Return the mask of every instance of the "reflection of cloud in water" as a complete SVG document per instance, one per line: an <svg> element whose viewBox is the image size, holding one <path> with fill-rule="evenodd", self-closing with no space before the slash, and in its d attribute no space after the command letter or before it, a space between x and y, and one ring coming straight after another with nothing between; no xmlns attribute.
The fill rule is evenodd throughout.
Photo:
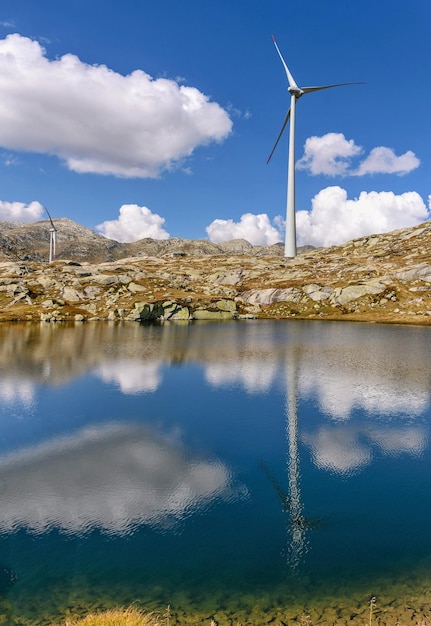
<svg viewBox="0 0 431 626"><path fill-rule="evenodd" d="M103 380L120 388L123 393L153 392L161 385L162 367L174 363L195 363L205 368L207 381L214 386L240 385L249 393L266 392L281 380L292 350L298 352L299 397L315 398L323 412L335 419L347 419L355 409L363 409L373 414L400 414L417 415L425 411L431 399L429 379L430 364L429 329L313 322L277 323L260 321L242 324L148 327L127 324L66 326L52 325L5 325L0 327L0 366L6 378L0 398L13 398L21 402L30 397L33 385L70 381L86 372L94 372ZM8 383L15 372L18 382Z"/></svg>
<svg viewBox="0 0 431 626"><path fill-rule="evenodd" d="M387 455L396 455L406 453L418 456L423 452L427 445L427 433L425 428L412 426L405 428L398 428L372 429L369 433L369 437L375 444L379 446L383 453Z"/></svg>
<svg viewBox="0 0 431 626"><path fill-rule="evenodd" d="M0 477L5 488L0 496L0 531L6 532L23 527L37 533L54 527L67 532L82 532L95 527L113 533L127 533L141 523L156 526L164 526L184 517L197 508L206 506L217 497L235 498L228 469L221 462L187 458L179 443L138 426L127 425L84 430L73 436L62 438L0 458Z"/></svg>
<svg viewBox="0 0 431 626"><path fill-rule="evenodd" d="M12 378L5 378L0 381L0 400L10 405L19 403L26 407L30 407L34 401L35 391L34 386L31 382Z"/></svg>
<svg viewBox="0 0 431 626"><path fill-rule="evenodd" d="M330 327L327 334L321 325L309 325L306 329L317 336L298 337L295 344L289 343L287 332L285 341L266 335L264 344L257 342L253 336L243 343L237 342L231 337L226 342L219 336L217 345L219 352L223 347L226 355L205 363L205 375L208 382L214 386L241 385L250 394L269 391L273 385L278 383L290 368L289 360L291 352L297 350L296 368L298 379L298 393L300 398L315 398L322 412L337 420L349 419L355 410L363 410L374 415L419 415L427 409L431 399L429 380L429 358L422 348L422 335L402 334L403 342L386 328L377 334L363 327L336 327Z"/></svg>
<svg viewBox="0 0 431 626"><path fill-rule="evenodd" d="M351 429L345 428L323 428L314 433L304 434L301 438L305 444L311 448L312 455L314 463L321 469L327 469L332 470L338 473L349 473L369 463L371 459L371 450L358 439L358 434Z"/></svg>
<svg viewBox="0 0 431 626"><path fill-rule="evenodd" d="M335 419L348 419L354 409L361 409L373 414L385 415L398 414L418 415L427 409L430 399L430 392L426 380L414 380L408 369L400 368L400 363L379 364L379 368L374 368L372 359L362 361L354 354L344 361L343 354L336 353L333 358L305 360L301 362L299 380L301 397L316 396L321 410Z"/></svg>
<svg viewBox="0 0 431 626"><path fill-rule="evenodd" d="M162 364L158 361L148 361L123 359L114 361L105 361L95 370L95 374L99 377L106 383L116 383L124 394L131 394L141 392L155 392L161 383L161 374L160 370Z"/></svg>
<svg viewBox="0 0 431 626"><path fill-rule="evenodd" d="M273 384L277 371L278 366L277 361L274 359L270 361L264 361L238 360L207 365L205 371L205 379L212 385L216 387L241 384L249 394L254 394L261 393L269 390Z"/></svg>
<svg viewBox="0 0 431 626"><path fill-rule="evenodd" d="M416 456L422 453L427 444L427 437L425 428L418 426L414 426L403 428L389 427L373 429L343 425L343 426L324 427L312 433L304 433L301 438L303 443L310 447L314 463L320 468L342 474L355 472L372 461L373 447L378 446L383 454L394 456L407 453Z"/></svg>

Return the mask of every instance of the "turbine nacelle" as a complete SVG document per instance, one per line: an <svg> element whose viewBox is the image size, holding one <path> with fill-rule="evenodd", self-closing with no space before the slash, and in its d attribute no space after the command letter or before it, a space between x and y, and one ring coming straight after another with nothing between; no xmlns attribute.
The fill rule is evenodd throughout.
<svg viewBox="0 0 431 626"><path fill-rule="evenodd" d="M299 99L305 92L297 86L292 86L288 88L289 93L297 99Z"/></svg>
<svg viewBox="0 0 431 626"><path fill-rule="evenodd" d="M278 46L274 36L272 36L273 43L279 56L285 71L289 83L288 92L297 100L304 95L315 92L332 88L351 85L366 84L362 82L357 82L341 83L319 86L312 86L300 88L297 84L284 59ZM272 156L287 125L292 110L289 108L281 129L274 146L267 160L268 164Z"/></svg>

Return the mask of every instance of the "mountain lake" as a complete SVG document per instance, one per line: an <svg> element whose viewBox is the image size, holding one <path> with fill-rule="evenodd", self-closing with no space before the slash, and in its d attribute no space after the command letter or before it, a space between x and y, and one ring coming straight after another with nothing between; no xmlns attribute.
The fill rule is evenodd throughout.
<svg viewBox="0 0 431 626"><path fill-rule="evenodd" d="M147 325L136 323L93 322L68 324L5 323L0 326L0 623L14 625L66 624L72 618L108 608L133 604L160 613L162 624L212 624L235 626L268 624L370 624L421 623L430 617L431 601L431 327L324 322L248 320L217 323Z"/></svg>

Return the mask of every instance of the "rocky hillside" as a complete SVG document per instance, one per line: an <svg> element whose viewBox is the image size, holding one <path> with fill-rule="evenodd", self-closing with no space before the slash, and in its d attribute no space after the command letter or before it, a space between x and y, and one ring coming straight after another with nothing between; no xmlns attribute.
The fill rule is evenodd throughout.
<svg viewBox="0 0 431 626"><path fill-rule="evenodd" d="M94 320L167 321L245 318L249 317L346 320L431 324L431 222L412 228L361 238L336 247L303 251L293 260L283 258L281 244L266 248L254 247L241 240L219 245L175 239L164 241L142 240L133 244L122 244L105 238L68 220L55 221L58 232L57 261L47 263L49 240L49 222L30 225L3 224L0 244L4 261L0 261L0 320L74 321Z"/></svg>
<svg viewBox="0 0 431 626"><path fill-rule="evenodd" d="M220 254L245 254L275 256L283 256L284 247L281 243L270 246L253 246L244 239L234 240L221 244L215 244L205 240L192 241L178 238L173 238L166 240L157 240L146 238L133 243L122 243L105 237L88 228L66 218L55 219L57 257L82 262L99 263L119 260L126 257L153 256L161 256L167 254L209 255ZM50 222L46 220L30 224L11 222L0 222L0 260L29 261L46 262L49 258Z"/></svg>

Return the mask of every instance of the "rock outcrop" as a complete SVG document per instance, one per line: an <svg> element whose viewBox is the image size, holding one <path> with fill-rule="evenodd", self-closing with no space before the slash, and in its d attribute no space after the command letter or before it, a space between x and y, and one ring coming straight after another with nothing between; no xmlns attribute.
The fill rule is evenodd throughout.
<svg viewBox="0 0 431 626"><path fill-rule="evenodd" d="M94 234L93 257L104 261L89 261L83 251L91 248L90 241L84 238L81 248L65 242L59 248L71 254L52 263L11 257L9 247L0 262L0 320L63 321L109 320L162 321L220 320L251 317L344 320L431 324L431 222L420 226L362 238L331 248L305 250L294 259L284 259L281 245L261 249L239 239L219 246L206 241L167 240L163 241L143 240L134 244L120 244ZM3 242L15 229L22 233L21 244L25 249L27 229L10 225L3 233ZM116 257L123 251L135 251L132 257L106 259L106 255ZM105 248L99 248L99 236Z"/></svg>

